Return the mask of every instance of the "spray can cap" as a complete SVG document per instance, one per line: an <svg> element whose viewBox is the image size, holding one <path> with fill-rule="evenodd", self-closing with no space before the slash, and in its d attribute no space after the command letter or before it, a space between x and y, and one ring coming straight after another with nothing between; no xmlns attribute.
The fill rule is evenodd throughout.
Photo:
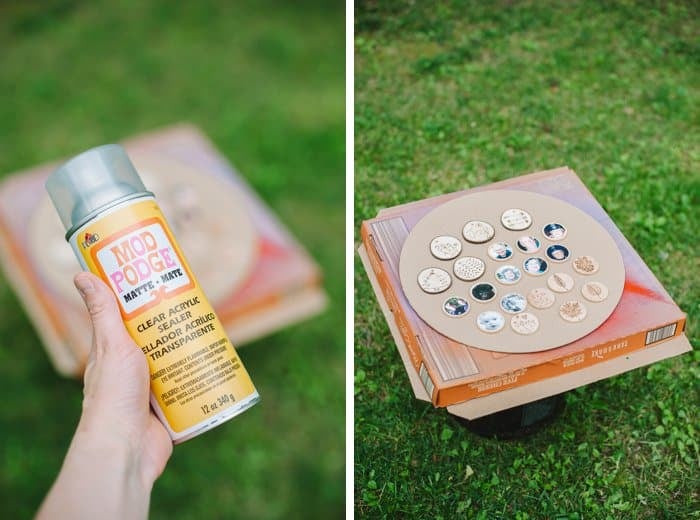
<svg viewBox="0 0 700 520"><path fill-rule="evenodd" d="M120 145L108 144L85 151L71 159L53 172L47 180L45 186L67 232L66 239L78 228L91 219L98 213L124 200L152 194L147 191L124 149Z"/></svg>

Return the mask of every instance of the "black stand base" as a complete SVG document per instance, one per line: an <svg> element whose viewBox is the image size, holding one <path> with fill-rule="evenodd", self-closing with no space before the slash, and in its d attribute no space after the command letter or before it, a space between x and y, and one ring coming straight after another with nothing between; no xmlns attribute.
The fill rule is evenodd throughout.
<svg viewBox="0 0 700 520"><path fill-rule="evenodd" d="M455 417L457 421L470 431L484 437L493 437L504 440L520 438L532 434L551 422L562 413L565 403L563 393L523 405L504 410L496 413L472 420Z"/></svg>

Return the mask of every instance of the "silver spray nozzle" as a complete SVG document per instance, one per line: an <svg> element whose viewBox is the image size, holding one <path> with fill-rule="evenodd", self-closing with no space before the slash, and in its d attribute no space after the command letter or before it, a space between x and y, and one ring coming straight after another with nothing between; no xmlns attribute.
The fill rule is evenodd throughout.
<svg viewBox="0 0 700 520"><path fill-rule="evenodd" d="M108 144L85 151L68 161L53 172L46 182L46 188L67 232L67 237L96 213L108 207L124 200L150 194L146 189L124 149L117 144Z"/></svg>

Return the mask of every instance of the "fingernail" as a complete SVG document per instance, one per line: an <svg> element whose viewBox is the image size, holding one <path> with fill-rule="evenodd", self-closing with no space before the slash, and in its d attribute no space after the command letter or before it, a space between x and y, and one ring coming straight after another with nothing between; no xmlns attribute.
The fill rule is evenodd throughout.
<svg viewBox="0 0 700 520"><path fill-rule="evenodd" d="M92 282L89 277L85 276L78 275L74 280L75 285L78 290L84 299L90 292L94 291L94 286Z"/></svg>

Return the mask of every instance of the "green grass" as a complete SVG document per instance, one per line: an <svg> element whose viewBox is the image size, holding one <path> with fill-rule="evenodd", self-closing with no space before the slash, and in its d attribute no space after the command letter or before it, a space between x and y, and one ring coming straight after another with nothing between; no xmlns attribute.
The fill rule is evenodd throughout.
<svg viewBox="0 0 700 520"><path fill-rule="evenodd" d="M396 349L358 258L355 262L355 510L360 517L615 519L700 518L700 369L698 243L700 191L700 95L700 54L697 3L604 2L357 2L355 25L355 228L381 208L484 184L525 173L565 165L573 167L688 316L687 332L695 352L567 393L565 412L555 423L528 438L507 442L476 437L459 425L446 411L415 400Z"/></svg>
<svg viewBox="0 0 700 520"><path fill-rule="evenodd" d="M52 0L38 4L14 2L0 4L0 173L66 157L93 146L182 121L191 121L203 129L321 265L331 303L324 315L294 326L242 348L241 355L262 395L262 403L230 423L178 447L152 494L151 518L336 518L345 511L344 290L344 113L344 6L339 2L172 2L168 1L84 2ZM0 378L4 392L0 409L0 517L30 518L54 479L77 422L82 395L81 383L57 377L5 277L0 275Z"/></svg>

